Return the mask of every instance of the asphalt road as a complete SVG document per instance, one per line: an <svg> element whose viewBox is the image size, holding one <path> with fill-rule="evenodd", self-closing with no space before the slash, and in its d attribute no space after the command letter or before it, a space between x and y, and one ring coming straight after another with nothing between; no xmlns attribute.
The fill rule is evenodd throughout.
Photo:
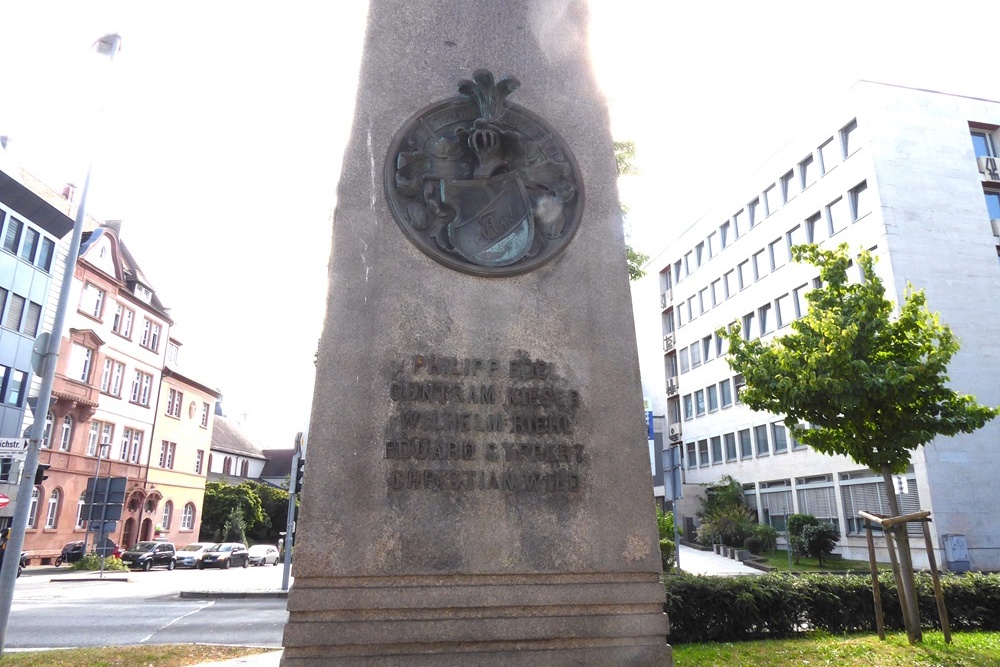
<svg viewBox="0 0 1000 667"><path fill-rule="evenodd" d="M121 573L107 573L103 581L83 581L92 574L71 573L65 568L32 568L17 580L5 643L7 648L36 648L181 643L214 643L280 647L287 615L285 598L253 597L237 599L180 599L180 591L272 593L280 589L282 568L266 566L258 568L220 570L186 570Z"/></svg>

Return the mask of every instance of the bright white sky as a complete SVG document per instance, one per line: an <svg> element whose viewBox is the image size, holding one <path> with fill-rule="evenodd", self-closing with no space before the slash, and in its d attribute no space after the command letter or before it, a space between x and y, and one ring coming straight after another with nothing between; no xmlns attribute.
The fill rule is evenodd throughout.
<svg viewBox="0 0 1000 667"><path fill-rule="evenodd" d="M182 341L182 366L195 378L222 391L227 415L241 420L268 447L291 447L295 432L307 429L313 383L313 360L324 314L330 223L343 147L348 134L367 3L360 1L278 3L186 0L156 5L125 0L4 2L0 24L0 63L4 69L0 133L12 136L12 154L24 167L58 191L65 182L82 183L97 113L103 98L106 113L88 209L97 219L123 219L123 237L177 323L171 332ZM622 198L630 207L633 242L651 256L712 206L713 191L750 173L859 78L1000 100L999 49L985 24L996 15L996 1L960 0L931 5L893 0L675 2L662 0L592 0L594 67L608 94L615 138L636 141L641 176L622 179ZM107 94L100 94L103 68L89 46L103 34L118 31L124 38Z"/></svg>

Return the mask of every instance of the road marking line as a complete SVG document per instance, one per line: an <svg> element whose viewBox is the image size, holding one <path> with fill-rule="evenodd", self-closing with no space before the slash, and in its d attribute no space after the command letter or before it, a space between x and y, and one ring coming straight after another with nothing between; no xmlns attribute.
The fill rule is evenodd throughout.
<svg viewBox="0 0 1000 667"><path fill-rule="evenodd" d="M144 643L150 640L154 635L186 617L199 612L210 606L214 605L214 599L204 604L198 608L193 610L174 619L157 629L141 640L139 643Z"/></svg>

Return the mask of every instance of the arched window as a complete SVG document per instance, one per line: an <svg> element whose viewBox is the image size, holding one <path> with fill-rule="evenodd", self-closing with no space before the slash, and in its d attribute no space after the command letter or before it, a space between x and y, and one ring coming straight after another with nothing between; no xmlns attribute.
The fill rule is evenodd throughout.
<svg viewBox="0 0 1000 667"><path fill-rule="evenodd" d="M162 530L170 530L172 517L173 507L173 501L167 500L164 505L161 523Z"/></svg>
<svg viewBox="0 0 1000 667"><path fill-rule="evenodd" d="M51 444L52 429L54 418L53 412L49 411L46 416L45 425L45 429L41 445L42 447L51 449L52 443Z"/></svg>
<svg viewBox="0 0 1000 667"><path fill-rule="evenodd" d="M223 474L227 475L231 473L232 465L232 458L228 456L224 458L223 470Z"/></svg>
<svg viewBox="0 0 1000 667"><path fill-rule="evenodd" d="M59 490L55 489L51 493L48 501L45 528L49 529L56 528L59 514L61 494Z"/></svg>
<svg viewBox="0 0 1000 667"><path fill-rule="evenodd" d="M86 492L82 492L78 500L76 523L75 529L83 529L88 518L84 515L84 511L86 496Z"/></svg>
<svg viewBox="0 0 1000 667"><path fill-rule="evenodd" d="M27 528L37 528L37 520L40 491L39 487L34 487L32 491L29 507L27 523Z"/></svg>
<svg viewBox="0 0 1000 667"><path fill-rule="evenodd" d="M74 422L72 416L66 415L63 420L62 425L60 441L60 451L69 451L70 448Z"/></svg>
<svg viewBox="0 0 1000 667"><path fill-rule="evenodd" d="M245 460L241 463L240 472L240 477L247 477L248 475L249 462Z"/></svg>
<svg viewBox="0 0 1000 667"><path fill-rule="evenodd" d="M194 524L195 505L189 501L184 507L182 511L181 526L180 526L182 530L193 530Z"/></svg>

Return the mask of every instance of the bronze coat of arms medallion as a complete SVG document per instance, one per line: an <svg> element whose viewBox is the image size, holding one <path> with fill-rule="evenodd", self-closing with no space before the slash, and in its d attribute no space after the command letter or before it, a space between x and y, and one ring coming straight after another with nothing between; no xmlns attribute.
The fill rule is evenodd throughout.
<svg viewBox="0 0 1000 667"><path fill-rule="evenodd" d="M413 115L392 140L385 164L385 186L390 209L401 230L418 248L443 265L462 272L486 277L509 276L531 271L554 258L567 246L579 227L583 205L583 191L576 162L566 144L541 118L505 99L520 85L516 78L505 78L497 82L488 70L476 70L472 80L461 81L457 89L461 96L433 104Z"/></svg>

